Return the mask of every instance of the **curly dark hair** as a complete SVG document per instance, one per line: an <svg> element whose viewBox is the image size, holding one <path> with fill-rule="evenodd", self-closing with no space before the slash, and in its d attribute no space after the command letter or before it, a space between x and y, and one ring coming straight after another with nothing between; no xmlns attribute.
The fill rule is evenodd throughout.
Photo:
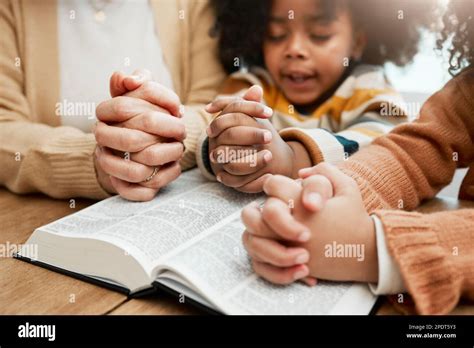
<svg viewBox="0 0 474 348"><path fill-rule="evenodd" d="M399 66L409 63L417 52L421 35L419 29L423 27L428 28L433 21L435 5L435 0L319 0L329 19L338 6L349 6L355 25L365 31L368 37L368 43L361 61L368 64L383 64L389 61ZM227 71L232 72L238 69L234 63L236 57L243 60L247 66L264 66L262 48L272 4L272 0L213 0L212 3L216 13L216 24L211 34L219 37L219 48L220 60Z"/></svg>
<svg viewBox="0 0 474 348"><path fill-rule="evenodd" d="M452 0L449 5L447 10L443 17L443 22L444 26L437 43L438 50L443 50L446 44L451 45L448 49L449 57L449 73L453 76L457 74L465 68L470 67L474 61L474 0Z"/></svg>

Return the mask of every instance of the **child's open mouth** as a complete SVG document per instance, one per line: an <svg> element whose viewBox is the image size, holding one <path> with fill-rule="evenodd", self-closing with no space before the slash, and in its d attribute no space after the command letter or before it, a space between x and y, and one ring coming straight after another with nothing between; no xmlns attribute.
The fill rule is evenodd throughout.
<svg viewBox="0 0 474 348"><path fill-rule="evenodd" d="M287 74L283 74L283 81L290 87L296 89L306 89L312 87L315 81L315 75L313 74L301 73L289 73Z"/></svg>

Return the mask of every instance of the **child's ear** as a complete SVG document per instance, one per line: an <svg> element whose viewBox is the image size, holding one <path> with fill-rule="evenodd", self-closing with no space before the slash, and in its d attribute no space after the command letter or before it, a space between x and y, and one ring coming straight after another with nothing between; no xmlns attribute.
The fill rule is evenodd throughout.
<svg viewBox="0 0 474 348"><path fill-rule="evenodd" d="M367 45L367 35L364 31L358 30L360 31L357 31L354 37L352 52L352 59L355 61L359 61L362 57L364 52Z"/></svg>

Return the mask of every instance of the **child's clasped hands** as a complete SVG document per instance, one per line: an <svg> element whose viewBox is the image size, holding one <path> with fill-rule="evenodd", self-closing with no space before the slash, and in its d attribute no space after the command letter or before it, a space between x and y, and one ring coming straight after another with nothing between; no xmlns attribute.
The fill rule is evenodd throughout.
<svg viewBox="0 0 474 348"><path fill-rule="evenodd" d="M218 181L228 186L243 192L261 192L264 182L271 174L279 174L289 177L296 178L299 169L310 166L311 162L304 147L299 142L285 142L269 121L274 111L262 102L262 89L258 86L253 86L241 97L230 96L218 98L206 107L206 111L210 113L219 113L217 117L213 120L207 129L207 134L209 138L209 155L211 166Z"/></svg>
<svg viewBox="0 0 474 348"><path fill-rule="evenodd" d="M314 167L301 170L299 174L302 180L294 180L280 175L272 176L265 181L263 188L268 197L263 206L253 203L243 209L242 216L246 229L243 235L243 243L251 259L254 270L264 279L277 284L288 284L301 279L309 285L315 285L317 279L340 281L378 282L378 269L375 229L372 219L366 211L356 182L333 165L323 163ZM358 250L363 252L346 254L348 250Z"/></svg>

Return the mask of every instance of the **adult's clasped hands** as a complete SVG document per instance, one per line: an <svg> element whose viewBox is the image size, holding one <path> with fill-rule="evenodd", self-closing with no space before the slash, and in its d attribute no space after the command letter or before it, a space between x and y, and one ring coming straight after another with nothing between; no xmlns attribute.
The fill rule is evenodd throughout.
<svg viewBox="0 0 474 348"><path fill-rule="evenodd" d="M96 109L96 116L98 120L93 130L96 139L97 145L94 155L94 162L99 183L108 193L117 193L124 198L133 201L148 201L154 198L161 188L178 178L181 172L179 161L184 155L184 146L183 142L186 136L185 126L182 118L184 110L179 98L174 92L153 80L149 71L145 70L137 70L131 75L126 75L120 72L114 73L110 80L110 90L111 98L99 104Z"/></svg>

